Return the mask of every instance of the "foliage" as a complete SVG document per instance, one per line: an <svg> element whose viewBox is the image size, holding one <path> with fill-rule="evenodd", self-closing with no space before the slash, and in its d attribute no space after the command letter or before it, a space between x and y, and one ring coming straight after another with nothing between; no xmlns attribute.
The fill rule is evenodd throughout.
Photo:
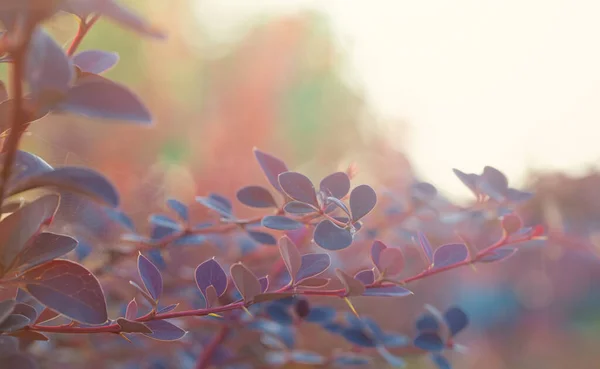
<svg viewBox="0 0 600 369"><path fill-rule="evenodd" d="M509 187L507 178L495 168L485 167L481 175L454 170L456 175L474 194L476 201L470 208L449 210L436 207L437 189L429 183L418 182L409 190L407 208L393 216L376 207L379 201L377 192L367 184L352 185L353 168L328 175L316 187L306 175L289 169L287 163L257 148L253 154L272 189L250 183L238 191L236 197L240 204L257 209L262 215L251 219L237 217L231 200L215 192L196 197L196 201L215 216L204 219L192 219L189 205L170 198L166 204L172 214L150 214L150 235L137 233L131 220L119 208L118 190L100 173L84 167L53 167L34 154L19 150L20 137L32 123L49 114L67 114L140 124L152 123L151 111L125 86L101 76L120 60L116 53L100 50L77 51L78 45L100 16L149 37L164 38L159 30L113 0L10 0L1 2L0 15L4 30L0 45L3 61L11 66L11 94L3 90L0 106L0 128L3 134L0 204L4 218L0 222L0 287L16 291L14 297L0 302L0 361L12 368L36 368L35 356L26 350L34 341L54 341L55 334L94 336L109 332L111 342L123 339L151 354L154 341L183 341L191 344L173 354L150 355L156 367L175 355L179 363L187 361L195 341L204 342L189 367L206 368L213 364L238 369L240 364L277 366L292 363L340 367L369 365L380 359L395 367L405 367L404 356L427 354L440 369L451 367L445 352L461 350L453 338L468 325L468 317L459 306L450 307L443 313L431 307L415 321L416 333L408 335L383 330L374 319L359 312L354 301L366 298L394 299L412 296L409 283L461 267L507 260L527 241L544 237L540 226L523 226L514 206L528 200L532 194ZM129 231L101 269L92 271L82 264L86 256L75 238L48 230L64 193L74 193L92 199L110 219ZM422 231L408 235L409 245L387 245L376 236L410 218L421 219L423 212L434 212L433 222L447 223L459 231L460 240L434 247ZM203 248L217 244L216 252L197 266L187 284L197 286L197 292L169 283L167 252L174 248ZM105 293L102 282L122 261L137 258L137 276L128 275L130 300L121 302ZM65 11L78 19L79 31L66 51L44 30L43 21ZM298 347L297 338L308 324L334 335L345 349L324 353ZM336 252L365 245L370 249L370 267L358 270L332 264ZM480 248L469 241L482 219L495 220L501 236ZM260 340L250 355L230 349L228 342L236 340L231 332L253 332ZM265 256L265 250L277 250L280 257L265 276L254 267L255 261ZM419 249L423 268L407 275L406 248ZM139 367L134 354L111 357L111 366L127 368ZM345 301L347 310L311 301L317 295ZM368 219L376 211L395 221L380 225ZM20 195L34 191L39 195L31 202L17 201ZM183 310L180 306L196 305Z"/></svg>

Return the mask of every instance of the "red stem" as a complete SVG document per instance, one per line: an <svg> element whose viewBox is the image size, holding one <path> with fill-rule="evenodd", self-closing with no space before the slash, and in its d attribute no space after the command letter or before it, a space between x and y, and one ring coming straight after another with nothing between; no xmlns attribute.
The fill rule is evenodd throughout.
<svg viewBox="0 0 600 369"><path fill-rule="evenodd" d="M67 51L67 56L73 56L77 49L78 48L88 32L91 28L98 20L101 15L97 14L93 16L88 20L80 20L78 31L75 37L71 43Z"/></svg>
<svg viewBox="0 0 600 369"><path fill-rule="evenodd" d="M222 326L220 330L209 344L203 351L199 357L195 367L197 369L205 369L209 367L211 363L213 355L216 349L222 344L226 337L229 332L230 327L226 325Z"/></svg>

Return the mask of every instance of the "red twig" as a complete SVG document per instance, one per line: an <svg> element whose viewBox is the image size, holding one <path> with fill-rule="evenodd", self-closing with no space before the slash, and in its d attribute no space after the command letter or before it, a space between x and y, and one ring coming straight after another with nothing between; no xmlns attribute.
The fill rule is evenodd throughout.
<svg viewBox="0 0 600 369"><path fill-rule="evenodd" d="M79 46L93 25L97 22L101 15L97 14L93 16L88 20L80 20L78 31L75 37L71 43L67 51L67 55L73 56Z"/></svg>

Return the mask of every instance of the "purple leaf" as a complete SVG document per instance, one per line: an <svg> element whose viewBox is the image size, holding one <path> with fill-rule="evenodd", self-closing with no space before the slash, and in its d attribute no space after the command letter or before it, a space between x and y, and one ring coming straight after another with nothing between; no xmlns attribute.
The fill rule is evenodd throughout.
<svg viewBox="0 0 600 369"><path fill-rule="evenodd" d="M417 319L416 323L416 327L418 331L423 332L430 332L434 333L439 331L440 327L439 323L435 316L427 313L422 315Z"/></svg>
<svg viewBox="0 0 600 369"><path fill-rule="evenodd" d="M468 249L465 244L455 243L440 246L435 252L433 258L433 267L436 269L445 267L461 262L465 261L469 255Z"/></svg>
<svg viewBox="0 0 600 369"><path fill-rule="evenodd" d="M368 270L364 270L357 273L354 277L356 279L362 282L364 285L368 285L373 284L375 280L375 276L373 270L369 269Z"/></svg>
<svg viewBox="0 0 600 369"><path fill-rule="evenodd" d="M18 330L30 324L31 320L25 316L18 314L10 314L0 325L0 332L13 332Z"/></svg>
<svg viewBox="0 0 600 369"><path fill-rule="evenodd" d="M0 301L0 323L9 316L12 312L16 303L17 302L13 299L7 299L9 300Z"/></svg>
<svg viewBox="0 0 600 369"><path fill-rule="evenodd" d="M157 313L159 314L163 314L171 311L178 307L179 304L178 303L176 304L172 304L165 307L161 309L158 309Z"/></svg>
<svg viewBox="0 0 600 369"><path fill-rule="evenodd" d="M485 166L482 175L480 176L477 184L479 189L484 193L491 197L493 200L501 201L508 188L508 181L506 177L503 173L496 169L489 166Z"/></svg>
<svg viewBox="0 0 600 369"><path fill-rule="evenodd" d="M340 200L334 197L326 197L326 202L330 204L333 204L334 208L330 210L333 211L336 207L339 208L349 217L351 216L350 211L344 203ZM331 206L328 206L328 211L330 207Z"/></svg>
<svg viewBox="0 0 600 369"><path fill-rule="evenodd" d="M108 319L105 299L102 289L96 277L80 264L66 260L54 260L29 270L21 276L20 281L25 285L25 289L41 303L73 320L90 324L103 324Z"/></svg>
<svg viewBox="0 0 600 369"><path fill-rule="evenodd" d="M119 120L147 124L152 123L152 116L148 110L136 95L124 86L94 74L94 78L83 78L67 92L66 97L58 104L57 109L61 111L82 115L91 118L99 118L113 120Z"/></svg>
<svg viewBox="0 0 600 369"><path fill-rule="evenodd" d="M256 158L267 179L273 187L279 191L279 192L283 192L278 180L279 174L289 171L285 163L279 159L271 155L254 148L253 150Z"/></svg>
<svg viewBox="0 0 600 369"><path fill-rule="evenodd" d="M151 321L144 322L145 325L152 330L152 334L144 333L144 335L150 338L161 341L175 341L181 339L186 333L185 331L171 323L165 320L153 320Z"/></svg>
<svg viewBox="0 0 600 369"><path fill-rule="evenodd" d="M262 244L269 245L275 245L277 244L277 240L270 234L264 232L256 231L247 231L248 235L255 241Z"/></svg>
<svg viewBox="0 0 600 369"><path fill-rule="evenodd" d="M140 322L132 321L122 318L116 319L116 323L120 326L121 332L126 333L140 333L151 334L152 330L147 327L144 323Z"/></svg>
<svg viewBox="0 0 600 369"><path fill-rule="evenodd" d="M28 269L48 261L62 256L75 249L77 245L77 241L71 237L63 235L47 232L42 232L33 239L33 242L25 248L22 252L18 254L14 264L18 269Z"/></svg>
<svg viewBox="0 0 600 369"><path fill-rule="evenodd" d="M418 240L421 247L424 252L426 259L427 263L430 265L433 259L433 250L430 243L427 238L425 234L419 231L418 234Z"/></svg>
<svg viewBox="0 0 600 369"><path fill-rule="evenodd" d="M290 275L292 282L294 282L302 263L302 257L296 246L286 235L280 238L278 245L280 253L286 267Z"/></svg>
<svg viewBox="0 0 600 369"><path fill-rule="evenodd" d="M261 285L257 277L245 266L241 263L236 263L231 266L230 271L231 276L234 283L239 292L242 296L245 302L251 301L258 295L262 293L261 289Z"/></svg>
<svg viewBox="0 0 600 369"><path fill-rule="evenodd" d="M59 204L59 196L55 195L46 195L35 200L0 221L0 268L4 273L11 266L18 254L34 235L36 235L42 226L50 223L56 211Z"/></svg>
<svg viewBox="0 0 600 369"><path fill-rule="evenodd" d="M138 305L134 297L128 304L126 309L125 318L129 320L134 320L137 318L138 310Z"/></svg>
<svg viewBox="0 0 600 369"><path fill-rule="evenodd" d="M314 253L308 254L302 256L301 266L296 276L297 283L298 283L309 278L315 277L321 274L326 271L329 267L331 263L330 256L327 254L319 254Z"/></svg>
<svg viewBox="0 0 600 369"><path fill-rule="evenodd" d="M173 245L178 246L187 246L200 245L205 243L208 239L206 235L198 234L190 234L177 238L178 239L173 242Z"/></svg>
<svg viewBox="0 0 600 369"><path fill-rule="evenodd" d="M284 216L267 216L262 219L262 225L268 228L278 230L293 230L298 229L303 227L303 224L295 220L288 218Z"/></svg>
<svg viewBox="0 0 600 369"><path fill-rule="evenodd" d="M330 307L321 306L323 307L315 307L311 309L309 313L304 319L304 320L309 322L314 323L322 324L330 322L334 320L336 315L336 310Z"/></svg>
<svg viewBox="0 0 600 369"><path fill-rule="evenodd" d="M280 324L285 325L291 325L293 322L293 318L286 306L277 303L273 303L268 305L265 310L266 313L270 319Z"/></svg>
<svg viewBox="0 0 600 369"><path fill-rule="evenodd" d="M414 294L409 290L399 286L392 286L390 287L383 287L369 288L364 292L363 296L381 296L398 297L402 297Z"/></svg>
<svg viewBox="0 0 600 369"><path fill-rule="evenodd" d="M218 296L222 296L226 290L228 282L227 276L225 272L218 262L213 257L198 266L195 271L195 277L196 283L201 293L206 297L206 289L212 285L215 289Z"/></svg>
<svg viewBox="0 0 600 369"><path fill-rule="evenodd" d="M534 194L530 192L522 191L511 188L510 188L506 191L505 196L509 201L517 203L523 202L529 200L533 198Z"/></svg>
<svg viewBox="0 0 600 369"><path fill-rule="evenodd" d="M414 340L414 345L419 348L426 351L434 351L432 352L442 351L444 347L444 343L437 333L423 332L418 335Z"/></svg>
<svg viewBox="0 0 600 369"><path fill-rule="evenodd" d="M474 193L477 193L477 182L479 178L480 177L476 174L471 174L473 173L468 174L461 171L457 169L453 169L454 174Z"/></svg>
<svg viewBox="0 0 600 369"><path fill-rule="evenodd" d="M278 180L282 189L288 196L294 200L308 204L317 207L319 207L314 186L308 177L296 172L286 172L279 174Z"/></svg>
<svg viewBox="0 0 600 369"><path fill-rule="evenodd" d="M451 337L457 334L464 329L468 325L469 321L467 316L461 308L455 307L450 307L444 314L444 319L450 331Z"/></svg>
<svg viewBox="0 0 600 369"><path fill-rule="evenodd" d="M490 253L485 255L477 261L481 262L485 262L487 263L492 262L503 261L509 258L514 255L517 251L517 249L515 248L501 248L494 250Z"/></svg>
<svg viewBox="0 0 600 369"><path fill-rule="evenodd" d="M259 186L247 186L242 188L237 192L236 196L239 201L244 204L250 207L259 208L264 208L277 207L275 200L269 191L263 187Z"/></svg>
<svg viewBox="0 0 600 369"><path fill-rule="evenodd" d="M167 202L167 206L175 212L181 221L186 222L189 220L189 210L187 206L181 202L175 199L168 199Z"/></svg>
<svg viewBox="0 0 600 369"><path fill-rule="evenodd" d="M430 356L433 362L434 362L438 369L452 369L452 367L448 359L443 356L439 354L434 354Z"/></svg>
<svg viewBox="0 0 600 369"><path fill-rule="evenodd" d="M174 229L179 230L182 228L180 224L176 221L165 215L161 214L152 214L149 218L149 222L157 226L166 227Z"/></svg>
<svg viewBox="0 0 600 369"><path fill-rule="evenodd" d="M352 219L354 223L359 220L368 214L375 206L377 201L377 197L375 192L370 186L366 185L360 185L352 190L350 197L350 208L352 215Z"/></svg>
<svg viewBox="0 0 600 369"><path fill-rule="evenodd" d="M428 202L432 200L437 194L437 190L434 186L429 183L425 182L420 182L412 185L412 196L417 199L423 202Z"/></svg>
<svg viewBox="0 0 600 369"><path fill-rule="evenodd" d="M68 91L71 82L74 76L74 72L71 60L67 56L60 45L45 31L41 28L37 28L32 37L27 58L27 63L25 75L32 94L35 99L41 99L44 101L49 98L54 99L59 98Z"/></svg>
<svg viewBox="0 0 600 369"><path fill-rule="evenodd" d="M347 174L343 172L336 172L326 177L321 181L319 186L320 190L328 196L331 196L335 198L340 199L347 195L350 189L350 180Z"/></svg>
<svg viewBox="0 0 600 369"><path fill-rule="evenodd" d="M158 301L162 293L163 287L163 282L161 274L157 267L145 257L140 253L138 256L137 266L140 277L147 291L154 300Z"/></svg>
<svg viewBox="0 0 600 369"><path fill-rule="evenodd" d="M12 314L18 314L26 317L32 322L36 321L37 316L37 312L34 307L24 303L17 303L14 308L12 312Z"/></svg>
<svg viewBox="0 0 600 369"><path fill-rule="evenodd" d="M302 202L296 201L290 201L284 205L284 211L291 214L309 214L318 211L316 208L308 204Z"/></svg>
<svg viewBox="0 0 600 369"><path fill-rule="evenodd" d="M377 268L380 272L382 269L380 266L380 258L381 252L387 248L387 246L382 242L378 240L377 240L373 242L371 249L371 258L373 263Z"/></svg>
<svg viewBox="0 0 600 369"><path fill-rule="evenodd" d="M100 74L114 67L119 60L119 55L115 52L110 52L99 50L86 50L76 54L73 58L73 63L77 66L84 72L96 74Z"/></svg>
<svg viewBox="0 0 600 369"><path fill-rule="evenodd" d="M224 198L219 195L211 194L207 197L199 197L201 196L196 197L196 201L206 207L219 213L222 217L227 218L231 218L232 214L232 208L230 203Z"/></svg>
<svg viewBox="0 0 600 369"><path fill-rule="evenodd" d="M15 183L19 182L30 176L52 171L53 169L48 163L38 156L31 153L19 150L16 154L16 158L13 167L9 183L9 187L13 187ZM5 159L4 154L0 154L0 158Z"/></svg>
<svg viewBox="0 0 600 369"><path fill-rule="evenodd" d="M314 232L314 241L322 248L333 251L347 248L352 244L353 236L349 230L339 227L328 219L325 219L318 224Z"/></svg>
<svg viewBox="0 0 600 369"><path fill-rule="evenodd" d="M82 167L60 167L51 171L31 176L17 183L9 190L9 194L12 195L36 188L45 187L54 187L59 189L84 195L100 201L116 208L119 204L119 196L112 183L99 173L93 170Z"/></svg>

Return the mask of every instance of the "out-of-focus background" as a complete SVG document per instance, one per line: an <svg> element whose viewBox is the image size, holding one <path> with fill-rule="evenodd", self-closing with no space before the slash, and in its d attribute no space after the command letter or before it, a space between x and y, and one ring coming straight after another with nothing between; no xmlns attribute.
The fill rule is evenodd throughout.
<svg viewBox="0 0 600 369"><path fill-rule="evenodd" d="M356 162L359 172L355 182L402 190L416 177L435 184L445 198L462 204L469 199L469 191L453 176L452 167L476 173L489 164L505 172L513 185L534 190L537 197L520 211L528 224L542 222L558 236L543 250L526 251L505 263L431 278L415 287L417 299L403 300L384 312L383 322L396 322L410 334L410 323L425 302L442 307L459 303L472 317L473 327L459 340L470 348L468 355L452 354L455 368L530 369L596 368L600 359L600 269L593 245L600 227L600 176L596 171L600 114L600 3L590 0L421 1L183 0L123 0L165 29L169 36L166 42L150 41L100 20L81 47L118 51L122 60L107 76L124 83L140 94L157 119L152 128L86 121L70 117L54 116L35 126L25 139L25 146L55 165L88 165L101 171L117 184L124 202L123 208L142 226L147 214L163 207L168 195L188 202L215 189L231 197L240 186L265 182L251 153L255 146L284 158L290 167L316 179ZM72 36L77 24L66 16L48 26L65 43ZM427 359L414 359L412 368L433 368ZM253 214L250 210L238 207L239 216Z"/></svg>

